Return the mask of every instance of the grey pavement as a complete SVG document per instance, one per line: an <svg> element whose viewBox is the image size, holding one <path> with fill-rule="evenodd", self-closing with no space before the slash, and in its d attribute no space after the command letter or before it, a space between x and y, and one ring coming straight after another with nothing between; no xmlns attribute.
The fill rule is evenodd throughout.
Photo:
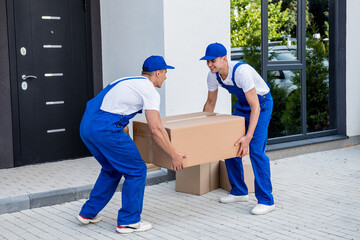
<svg viewBox="0 0 360 240"><path fill-rule="evenodd" d="M17 212L22 210L51 205L87 198L100 172L100 166L96 160L92 157L62 161L50 163L32 165L8 169L0 169L0 214L6 213ZM148 185L162 182L167 179L174 179L174 175L167 172L164 168L163 170L148 173L147 180ZM121 190L122 180L117 191Z"/></svg>
<svg viewBox="0 0 360 240"><path fill-rule="evenodd" d="M200 239L360 239L360 145L345 148L308 154L271 161L272 182L276 208L274 212L261 216L250 215L250 211L256 203L255 195L250 193L250 201L242 203L221 204L217 199L228 193L221 188L200 196L175 192L175 181L146 186L142 219L153 223L153 229L147 232L121 235L115 232L117 212L120 206L121 192L117 192L111 201L100 213L104 219L99 224L81 225L75 218L86 199L81 199L91 188L100 169L94 158L73 160L0 170L0 211L5 212L4 208L13 208L11 213L0 214L0 239ZM49 206L52 200L64 201L68 196L69 202ZM75 192L82 191L83 195Z"/></svg>

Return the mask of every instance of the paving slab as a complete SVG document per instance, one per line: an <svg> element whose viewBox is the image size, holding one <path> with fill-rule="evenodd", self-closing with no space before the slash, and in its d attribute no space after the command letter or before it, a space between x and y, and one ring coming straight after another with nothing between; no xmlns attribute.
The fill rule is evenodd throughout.
<svg viewBox="0 0 360 240"><path fill-rule="evenodd" d="M242 203L221 204L218 199L228 193L221 188L200 196L175 192L175 181L162 182L158 184L146 186L145 190L144 207L142 215L143 220L151 221L154 229L147 232L124 235L115 232L117 214L121 201L121 192L117 192L109 203L100 213L105 218L99 224L81 225L75 218L86 199L76 199L70 202L35 208L25 209L12 213L5 213L0 215L0 239L350 239L360 239L360 145L346 148L302 155L294 157L271 161L271 166L273 190L276 207L275 211L266 215L258 216L251 215L250 211L256 203L255 195L250 193L250 201ZM0 180L3 184L6 180L16 190L6 187L6 191L1 190L0 199L8 197L19 200L19 204L25 200L20 192L26 193L30 196L41 196L41 193L26 188L36 184L49 191L63 191L63 196L69 193L63 189L70 189L92 184L96 177L84 172L87 177L81 177L78 182L74 181L66 187L66 183L60 183L61 189L57 189L50 186L60 179L51 179L50 184L46 185L41 178L49 179L49 175L36 170L37 177L27 177L27 181L16 183L20 177L11 175L15 173L21 175L21 169L6 169L0 171ZM56 168L55 164L49 167L49 172L56 174L52 177L69 175L68 169L63 165L70 164L61 162L63 173L57 173L51 168ZM93 164L94 172L99 171L99 167L89 159L89 165ZM0 210L10 203L0 200ZM72 159L75 169L82 164ZM41 170L47 171L44 165ZM25 168L28 173L32 170Z"/></svg>

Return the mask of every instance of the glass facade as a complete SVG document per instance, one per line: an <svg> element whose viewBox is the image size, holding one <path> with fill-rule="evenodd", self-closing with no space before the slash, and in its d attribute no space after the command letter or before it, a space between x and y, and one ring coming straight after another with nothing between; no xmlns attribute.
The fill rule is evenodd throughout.
<svg viewBox="0 0 360 240"><path fill-rule="evenodd" d="M232 59L246 62L253 66L271 86L271 92L274 99L274 107L269 129L269 141L275 143L335 134L337 126L337 110L335 84L336 78L334 72L336 61L330 56L335 56L334 51L334 25L335 21L331 21L331 17L337 16L334 12L335 0L271 0L267 1L255 0L231 0L231 31ZM233 97L233 102L237 100Z"/></svg>
<svg viewBox="0 0 360 240"><path fill-rule="evenodd" d="M329 1L309 0L311 1L307 1L306 12L307 19L306 34L307 38L306 43L306 105L307 127L307 132L315 132L329 130L331 125L335 125L330 123L330 119L329 108L334 107L330 105L329 98L329 40L330 42L329 33Z"/></svg>

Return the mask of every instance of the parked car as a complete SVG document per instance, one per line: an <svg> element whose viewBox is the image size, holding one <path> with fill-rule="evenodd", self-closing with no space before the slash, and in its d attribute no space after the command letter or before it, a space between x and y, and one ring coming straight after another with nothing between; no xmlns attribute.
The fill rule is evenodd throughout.
<svg viewBox="0 0 360 240"><path fill-rule="evenodd" d="M273 62L278 61L296 61L297 59L297 51L296 53L297 46L293 45L287 46L289 45L283 45L279 46L269 47L269 61ZM272 71L273 76L275 79L274 78L274 83L280 88L282 88L286 90L287 94L289 94L294 91L297 87L298 86L294 85L292 79L295 74L293 71L289 70L275 70L277 71Z"/></svg>

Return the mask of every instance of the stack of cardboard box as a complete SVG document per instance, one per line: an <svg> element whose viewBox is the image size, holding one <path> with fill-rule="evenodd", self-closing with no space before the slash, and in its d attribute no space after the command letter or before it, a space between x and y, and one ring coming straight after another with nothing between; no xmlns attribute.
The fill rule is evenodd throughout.
<svg viewBox="0 0 360 240"><path fill-rule="evenodd" d="M176 172L176 191L181 192L194 194L199 195L206 193L219 188L219 187L227 191L231 192L231 186L228 177L225 161L221 160L222 161L208 163L186 168L184 170ZM250 193L254 192L254 176L249 156L243 157L244 180L248 188L248 192Z"/></svg>
<svg viewBox="0 0 360 240"><path fill-rule="evenodd" d="M233 145L239 138L245 134L245 123L244 118L236 116L204 112L186 114L161 118L164 127L168 133L171 141L178 152L188 155L189 157L184 159L184 165L185 169L176 173L176 191L197 194L202 194L213 190L219 188L221 181L224 188L226 185L224 176L226 169L221 171L221 166L225 164L219 160L230 158L236 155L238 147ZM133 133L134 141L138 148L141 155L145 162L154 164L161 167L171 169L171 159L153 139L146 120L140 121L133 121ZM247 179L246 174L249 171L245 171L245 179ZM244 170L248 166L244 164ZM252 187L248 185L249 191Z"/></svg>

